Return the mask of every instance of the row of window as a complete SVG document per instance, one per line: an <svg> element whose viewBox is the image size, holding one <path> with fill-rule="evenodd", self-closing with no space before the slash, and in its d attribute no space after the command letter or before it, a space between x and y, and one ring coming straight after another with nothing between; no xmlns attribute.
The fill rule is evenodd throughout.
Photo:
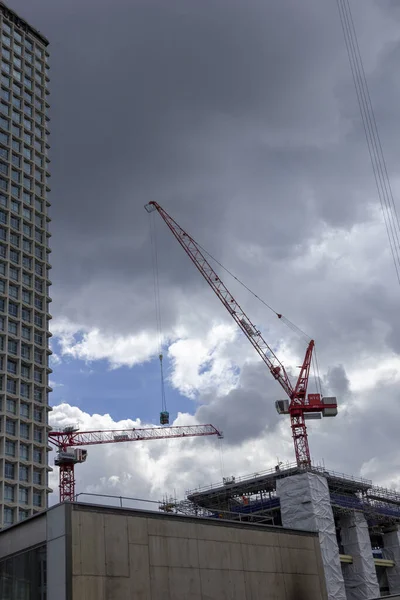
<svg viewBox="0 0 400 600"><path fill-rule="evenodd" d="M30 274L22 270L22 281L23 285L33 288L34 287L35 291L40 294L44 294L46 287L43 280L37 277L34 277ZM21 276L21 270L13 265L9 265L8 275L11 280L16 282L20 282ZM0 275L7 276L7 264L0 261ZM49 292L48 285L47 290L47 294Z"/></svg>
<svg viewBox="0 0 400 600"><path fill-rule="evenodd" d="M24 212L25 206L21 202L11 198L7 195L0 193L0 204L1 206L9 209L18 215L22 215L29 220L33 220L30 215L34 213ZM34 207L38 213L43 213L44 211L43 201L29 192L23 191L21 199L23 203L32 207L32 211ZM35 232L35 237L37 241L43 243L44 238L43 233L36 229ZM32 236L32 227L28 226L30 230L30 236ZM3 149L0 145L0 154ZM33 207L33 202L35 206Z"/></svg>
<svg viewBox="0 0 400 600"><path fill-rule="evenodd" d="M9 214L3 210L0 210L0 224L8 225L19 232L21 228L21 221L20 217L14 215L13 213L21 214L21 205L18 201L11 200L11 207L12 213ZM23 218L28 220L33 221L34 212L32 209L22 205L22 214ZM43 217L41 214L35 213L35 222L38 227L43 227ZM31 251L31 248L28 244L28 251ZM30 232L32 232L32 227L30 227ZM38 230L38 238L40 232Z"/></svg>
<svg viewBox="0 0 400 600"><path fill-rule="evenodd" d="M16 82L12 80L12 78L4 74L1 74L0 79L1 84L8 90L12 90L13 96L21 98L25 104L30 105L34 110L39 112L44 113L45 109L47 106L41 97L39 98L32 93L23 88ZM46 121L49 120L47 116L45 116Z"/></svg>
<svg viewBox="0 0 400 600"><path fill-rule="evenodd" d="M43 146L41 142L35 139L34 151L33 153L32 144L33 137L29 134L24 135L24 140L26 144L30 143L30 147L21 144L21 142L13 137L11 140L11 145L13 150L23 155L30 160L35 156L35 163L39 166L44 167L45 163L48 162L46 158L36 153L40 153L43 154ZM1 116L0 117L0 126L6 131L0 131L0 142L9 148L10 144L10 137L8 133L6 133L10 128L10 121ZM28 142L30 138L31 142Z"/></svg>
<svg viewBox="0 0 400 600"><path fill-rule="evenodd" d="M38 422L43 422L43 409L36 407L37 406L32 407L31 405L21 401L19 405L19 414L24 418L30 419L31 415L31 410L33 407L33 419ZM17 409L17 401L11 398L6 398L6 411L11 414L16 415Z"/></svg>
<svg viewBox="0 0 400 600"><path fill-rule="evenodd" d="M26 379L32 379L32 366L21 363L20 366L18 361L8 357L7 362L7 373L20 376ZM33 378L35 382L40 384L44 382L45 379L43 370L36 367L33 370ZM4 357L0 356L0 371L4 371Z"/></svg>
<svg viewBox="0 0 400 600"><path fill-rule="evenodd" d="M44 145L42 140L47 138L47 136L43 135L41 131L35 131L36 136L35 140L32 134L26 131L22 134L22 130L19 125L11 124L10 119L0 115L0 126L6 133L11 132L14 137L24 141L24 143L29 145L35 149L35 151L44 154ZM20 152L21 144L15 139L15 145L13 139L12 147ZM9 142L6 143L9 145Z"/></svg>
<svg viewBox="0 0 400 600"><path fill-rule="evenodd" d="M16 318L20 318L27 323L32 323L32 315L34 314L33 322L36 327L44 328L46 324L46 319L45 317L29 308L21 307L17 304L8 299L8 313L11 317ZM0 312L6 313L6 301L2 298L0 298Z"/></svg>
<svg viewBox="0 0 400 600"><path fill-rule="evenodd" d="M34 298L34 305L37 310L44 311L46 307L43 297L23 288L21 290L20 286L9 283L8 286L8 296L16 300L20 300L20 295L23 304L31 305ZM4 279L0 279L0 294L7 294L7 283Z"/></svg>
<svg viewBox="0 0 400 600"><path fill-rule="evenodd" d="M43 196L44 192L44 187L29 177L23 175L23 185L25 190L32 191L39 196ZM10 183L10 191L15 197L19 198L21 193L21 188L14 183ZM9 180L2 177L0 179L0 188L3 192L7 192L9 189Z"/></svg>
<svg viewBox="0 0 400 600"><path fill-rule="evenodd" d="M40 76L48 70L48 65L42 61L36 58L34 59L31 53L22 53L22 47L20 44L14 43L13 52L11 50L11 44L7 41L11 39L3 34L2 37L2 43L1 56L11 63L19 69L23 69L25 73L31 77L34 76L36 69Z"/></svg>
<svg viewBox="0 0 400 600"><path fill-rule="evenodd" d="M5 427L5 432L9 435L14 436L14 437L18 435L18 422L7 417ZM23 422L19 422L19 437L26 439L31 439L31 425ZM33 428L33 440L38 443L42 443L44 439L44 434L42 429L35 426Z"/></svg>
<svg viewBox="0 0 400 600"><path fill-rule="evenodd" d="M45 260L45 252L43 246L33 245L30 239L24 238L22 240L22 247L23 251L31 254L33 253L35 258L39 260ZM17 248L21 248L21 239L20 235L13 232L8 232L8 229L0 225L0 240L5 242L9 241L9 243ZM10 235L7 234L10 233Z"/></svg>
<svg viewBox="0 0 400 600"><path fill-rule="evenodd" d="M19 156L13 155L12 157L14 162L19 163L17 168L11 167L4 162L0 162L0 174L6 177L10 176L12 181L18 184L23 180L24 187L30 189L32 186L32 181L30 177L34 176L35 180L40 182L45 182L46 178L43 171L37 168L33 169L32 164L24 159L21 171L21 161ZM9 151L2 148L0 150L0 157L8 160L9 156ZM24 172L27 175L23 175Z"/></svg>
<svg viewBox="0 0 400 600"><path fill-rule="evenodd" d="M43 48L37 44L34 45L33 41L29 38L21 34L16 28L12 28L11 24L3 20L2 25L2 32L9 35L13 40L14 45L18 43L19 44L24 44L25 50L26 51L34 53L36 57L42 59L47 56Z"/></svg>
<svg viewBox="0 0 400 600"><path fill-rule="evenodd" d="M44 277L46 276L46 267L44 263L38 262L38 259L34 259L30 257L11 247L9 249L7 245L0 243L0 257L4 259L9 259L12 264L16 265L20 265L22 255L22 266L27 269L33 271L33 263L34 265L34 271L37 276ZM48 266L47 271L51 268Z"/></svg>
<svg viewBox="0 0 400 600"><path fill-rule="evenodd" d="M19 337L19 330L21 333L21 337L25 340L32 341L32 328L23 324L22 323L20 329L19 327L20 324L12 320L8 319L7 328L7 333L13 336ZM33 336L33 340L35 344L39 346L43 346L43 343L46 338L46 335L39 331L35 330ZM6 332L6 318L0 316L0 331Z"/></svg>
<svg viewBox="0 0 400 600"><path fill-rule="evenodd" d="M38 464L42 464L44 455L44 451L41 449L31 445L22 442L18 442L5 439L5 453L7 457L16 458L17 449L18 447L19 460L30 461L32 456L34 462Z"/></svg>
<svg viewBox="0 0 400 600"><path fill-rule="evenodd" d="M25 87L28 91L33 92L40 98L44 98L47 92L47 80L43 85L42 79L37 73L33 79L24 74L20 70L11 67L10 63L3 60L1 62L1 68L3 72L7 75L11 77Z"/></svg>
<svg viewBox="0 0 400 600"><path fill-rule="evenodd" d="M24 129L24 132L31 136L34 130L36 136L40 139L47 139L48 130L43 129L43 125L35 124L32 120L25 117L19 112L13 108L10 112L10 106L4 102L0 102L1 127L7 131L10 131L10 123L9 118L11 113L13 123L11 128L14 135L17 137L21 138L21 125Z"/></svg>
<svg viewBox="0 0 400 600"><path fill-rule="evenodd" d="M10 503L14 503L16 500L16 488L17 487L5 484L4 487L4 501ZM29 495L30 489L20 486L18 496L19 503L24 504L29 504ZM32 497L32 502L34 506L41 506L42 500L42 493L36 490L33 490ZM41 472L37 474L41 476Z"/></svg>
<svg viewBox="0 0 400 600"><path fill-rule="evenodd" d="M11 508L7 507L4 507L4 517L3 521L5 526L12 525L15 521L15 510ZM19 508L18 515L19 521L23 521L29 517L29 511L24 509Z"/></svg>
<svg viewBox="0 0 400 600"><path fill-rule="evenodd" d="M40 403L43 403L46 397L44 390L37 386L30 385L32 384L10 378L12 377L7 377L6 389L7 393L13 395L18 396L24 399L31 399L31 391L33 386L33 401ZM4 376L0 374L0 390L4 392ZM41 382L44 386L45 381ZM19 388L19 394L18 391L18 386Z"/></svg>
<svg viewBox="0 0 400 600"><path fill-rule="evenodd" d="M8 339L7 348L8 354L18 357L20 352L21 358L27 360L32 360L32 349L29 345L22 343L21 344L16 340L12 339ZM33 354L34 362L42 366L45 362L44 355L43 351L39 350L35 347L33 350ZM5 336L0 336L0 351L3 352L5 351Z"/></svg>
<svg viewBox="0 0 400 600"><path fill-rule="evenodd" d="M0 91L1 104L2 104L1 112L9 116L11 108L14 116L14 109L18 110L17 116L12 119L18 123L22 123L22 119L27 119L27 125L24 124L25 128L33 132L34 125L33 120L39 127L43 127L50 119L44 115L42 111L37 109L32 103L32 94L26 91L27 100L24 96L20 97L22 89L13 82L11 89L7 83L11 81L9 77L1 75L0 80L1 84ZM38 99L37 104L44 105Z"/></svg>

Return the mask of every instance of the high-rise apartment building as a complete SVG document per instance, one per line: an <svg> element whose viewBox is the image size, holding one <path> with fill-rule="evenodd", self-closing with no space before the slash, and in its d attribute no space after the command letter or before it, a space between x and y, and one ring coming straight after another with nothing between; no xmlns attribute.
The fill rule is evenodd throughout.
<svg viewBox="0 0 400 600"><path fill-rule="evenodd" d="M0 1L0 289L0 528L22 520L46 507L48 488L47 434L48 430L48 383L49 335L49 275L48 186L47 157L48 65L47 40L37 31Z"/></svg>

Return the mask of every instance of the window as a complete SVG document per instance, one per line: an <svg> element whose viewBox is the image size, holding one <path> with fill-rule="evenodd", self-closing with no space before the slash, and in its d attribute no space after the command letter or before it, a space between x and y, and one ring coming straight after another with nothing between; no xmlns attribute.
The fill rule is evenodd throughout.
<svg viewBox="0 0 400 600"><path fill-rule="evenodd" d="M39 310L43 310L43 301L40 297L36 296L35 299L35 307ZM0 281L1 283L1 279ZM0 290L1 292L1 288Z"/></svg>
<svg viewBox="0 0 400 600"><path fill-rule="evenodd" d="M17 230L21 229L20 228L20 219L16 217L12 216L11 215L10 221L11 227L12 227ZM19 208L19 203L18 206Z"/></svg>
<svg viewBox="0 0 400 600"><path fill-rule="evenodd" d="M12 321L9 321L8 324L8 332L13 335L17 335L18 329L18 324Z"/></svg>
<svg viewBox="0 0 400 600"><path fill-rule="evenodd" d="M28 467L27 467L24 465L20 465L19 470L19 480L22 481L28 481Z"/></svg>
<svg viewBox="0 0 400 600"><path fill-rule="evenodd" d="M41 443L42 441L43 436L42 434L42 430L36 427L34 427L34 440L37 442Z"/></svg>
<svg viewBox="0 0 400 600"><path fill-rule="evenodd" d="M43 282L41 280L37 279L35 281L35 290L40 293L44 292L43 291Z"/></svg>
<svg viewBox="0 0 400 600"><path fill-rule="evenodd" d="M7 412L11 413L12 414L16 414L16 401L12 399L8 398L7 399L6 404Z"/></svg>
<svg viewBox="0 0 400 600"><path fill-rule="evenodd" d="M41 276L43 275L43 267L41 263L36 262L35 265L35 270L36 274L37 274ZM11 259L11 254L10 257Z"/></svg>
<svg viewBox="0 0 400 600"><path fill-rule="evenodd" d="M27 50L32 51L33 49L33 45L31 41L27 38L25 38L25 46Z"/></svg>
<svg viewBox="0 0 400 600"><path fill-rule="evenodd" d="M29 219L27 220L32 220L32 211L31 209L24 206L23 209L23 214L24 218Z"/></svg>
<svg viewBox="0 0 400 600"><path fill-rule="evenodd" d="M43 455L41 450L34 448L33 451L33 459L35 463L41 464L42 462Z"/></svg>
<svg viewBox="0 0 400 600"><path fill-rule="evenodd" d="M32 260L31 258L24 255L23 258L23 265L25 268L32 269Z"/></svg>
<svg viewBox="0 0 400 600"><path fill-rule="evenodd" d="M42 261L43 257L43 251L41 247L37 246L35 246L35 254L36 258L41 259Z"/></svg>
<svg viewBox="0 0 400 600"><path fill-rule="evenodd" d="M21 403L20 406L20 416L24 417L25 418L29 418L29 406L25 403Z"/></svg>
<svg viewBox="0 0 400 600"><path fill-rule="evenodd" d="M9 378L7 380L7 391L8 393L16 395L17 389L17 385L16 380Z"/></svg>
<svg viewBox="0 0 400 600"><path fill-rule="evenodd" d="M5 179L1 178L0 179L0 189L5 190L9 189L8 188L8 183Z"/></svg>
<svg viewBox="0 0 400 600"><path fill-rule="evenodd" d="M12 420L8 419L6 421L6 433L10 435L15 436L16 434L16 422Z"/></svg>
<svg viewBox="0 0 400 600"><path fill-rule="evenodd" d="M11 284L9 286L9 295L14 298L18 298L18 291L19 291L18 287ZM17 314L17 313L18 312L14 313Z"/></svg>
<svg viewBox="0 0 400 600"><path fill-rule="evenodd" d="M23 251L31 253L32 251L32 242L29 240L24 238L23 241ZM27 208L23 207L23 212L31 209L25 209Z"/></svg>
<svg viewBox="0 0 400 600"><path fill-rule="evenodd" d="M20 257L19 252L13 249L10 249L10 260L16 264L19 264L19 259Z"/></svg>
<svg viewBox="0 0 400 600"><path fill-rule="evenodd" d="M26 365L22 364L21 367L21 376L25 378L30 378L30 367Z"/></svg>
<svg viewBox="0 0 400 600"><path fill-rule="evenodd" d="M3 211L0 210L0 222L1 222L5 224L7 223L7 214Z"/></svg>
<svg viewBox="0 0 400 600"><path fill-rule="evenodd" d="M5 206L6 208L7 204L7 197L5 195L1 194L0 195L0 205Z"/></svg>
<svg viewBox="0 0 400 600"><path fill-rule="evenodd" d="M28 504L28 490L29 489L20 487L19 490L19 502L23 504ZM20 480L27 481L27 479L21 479L21 474L20 476Z"/></svg>
<svg viewBox="0 0 400 600"><path fill-rule="evenodd" d="M29 309L23 308L22 309L22 318L24 321L31 322L31 312Z"/></svg>
<svg viewBox="0 0 400 600"><path fill-rule="evenodd" d="M29 225L25 223L23 225L23 231L25 235L32 236L32 227Z"/></svg>
<svg viewBox="0 0 400 600"><path fill-rule="evenodd" d="M11 233L10 236L10 240L11 244L15 245L17 247L21 246L20 245L20 238L17 234L13 233Z"/></svg>
<svg viewBox="0 0 400 600"><path fill-rule="evenodd" d="M27 291L23 289L22 292L22 299L24 303L29 304L30 304L32 300L32 296L31 292ZM36 298L35 300L35 306L36 304Z"/></svg>
<svg viewBox="0 0 400 600"><path fill-rule="evenodd" d="M14 184L15 183L11 183L11 193L14 197L19 198L20 196L20 190L19 186Z"/></svg>
<svg viewBox="0 0 400 600"><path fill-rule="evenodd" d="M35 349L34 354L34 360L36 363L41 364L43 363L43 356L42 352L39 351Z"/></svg>
<svg viewBox="0 0 400 600"><path fill-rule="evenodd" d="M43 319L41 315L35 314L34 321L35 325L39 327L43 327Z"/></svg>
<svg viewBox="0 0 400 600"><path fill-rule="evenodd" d="M9 275L12 280L17 281L19 280L19 271L17 268L10 266L9 271Z"/></svg>
<svg viewBox="0 0 400 600"><path fill-rule="evenodd" d="M0 239L6 241L7 239L7 231L2 227L0 227Z"/></svg>
<svg viewBox="0 0 400 600"><path fill-rule="evenodd" d="M6 462L5 465L5 477L8 479L14 479L15 477L15 470L14 465L15 464Z"/></svg>
<svg viewBox="0 0 400 600"><path fill-rule="evenodd" d="M40 422L42 422L42 410L38 408L34 408L34 420Z"/></svg>
<svg viewBox="0 0 400 600"><path fill-rule="evenodd" d="M0 299L0 310L1 312L5 312L5 301L4 299Z"/></svg>
<svg viewBox="0 0 400 600"><path fill-rule="evenodd" d="M20 436L25 439L29 439L29 425L21 422L20 425Z"/></svg>
<svg viewBox="0 0 400 600"><path fill-rule="evenodd" d="M14 151L20 152L21 144L18 140L13 139L12 142L12 147Z"/></svg>
<svg viewBox="0 0 400 600"><path fill-rule="evenodd" d="M17 374L17 363L14 361L10 359L8 359L7 364L7 371L12 374Z"/></svg>
<svg viewBox="0 0 400 600"><path fill-rule="evenodd" d="M15 137L20 138L21 136L21 128L19 126L12 124L12 132Z"/></svg>
<svg viewBox="0 0 400 600"><path fill-rule="evenodd" d="M5 321L4 317L0 317L0 330L3 331L5 330Z"/></svg>
<svg viewBox="0 0 400 600"><path fill-rule="evenodd" d="M33 505L37 507L40 507L42 504L42 496L41 492L34 491L33 494Z"/></svg>
<svg viewBox="0 0 400 600"><path fill-rule="evenodd" d="M37 194L39 196L43 196L43 186L38 184L39 183L35 183L35 194Z"/></svg>
<svg viewBox="0 0 400 600"><path fill-rule="evenodd" d="M24 460L29 460L29 446L25 445L27 444L20 443L20 450L19 454L21 459Z"/></svg>
<svg viewBox="0 0 400 600"><path fill-rule="evenodd" d="M5 130L9 132L10 126L9 120L0 115L0 127ZM2 142L8 145L9 138L8 134L2 133Z"/></svg>
<svg viewBox="0 0 400 600"><path fill-rule="evenodd" d="M21 345L21 355L23 358L30 359L30 347L27 345L23 343Z"/></svg>
<svg viewBox="0 0 400 600"><path fill-rule="evenodd" d="M31 131L32 131L32 121L29 119L25 117L24 118L24 126L26 130Z"/></svg>
<svg viewBox="0 0 400 600"><path fill-rule="evenodd" d="M29 398L29 384L25 383L26 382L21 382L20 385L20 391L21 397L25 398Z"/></svg>
<svg viewBox="0 0 400 600"><path fill-rule="evenodd" d="M0 293L5 293L5 282L4 280L0 280Z"/></svg>
<svg viewBox="0 0 400 600"><path fill-rule="evenodd" d="M14 107L20 110L22 105L21 99L15 96L14 96L12 100L12 103ZM20 122L21 118L21 117L18 112L17 114L15 111L13 111L13 119L15 114L16 115L17 115L18 121L16 122Z"/></svg>
<svg viewBox="0 0 400 600"><path fill-rule="evenodd" d="M19 509L19 521L22 521L28 518L29 516L29 510Z"/></svg>
<svg viewBox="0 0 400 600"><path fill-rule="evenodd" d="M23 283L28 286L31 287L32 285L32 276L27 273L23 272Z"/></svg>
<svg viewBox="0 0 400 600"><path fill-rule="evenodd" d="M24 339L30 340L31 338L31 330L30 328L23 325L22 324L21 330L21 334Z"/></svg>
<svg viewBox="0 0 400 600"><path fill-rule="evenodd" d="M26 104L24 106L24 113L29 116L32 117L33 113L32 107Z"/></svg>
<svg viewBox="0 0 400 600"><path fill-rule="evenodd" d="M5 275L6 273L6 267L5 263L1 262L0 263L0 273L1 275Z"/></svg>
<svg viewBox="0 0 400 600"><path fill-rule="evenodd" d="M32 195L28 192L24 191L23 194L23 199L24 203L28 204L28 205L32 204Z"/></svg>
<svg viewBox="0 0 400 600"><path fill-rule="evenodd" d="M35 470L33 472L33 483L37 485L42 485L42 475L41 471Z"/></svg>
<svg viewBox="0 0 400 600"><path fill-rule="evenodd" d="M5 445L5 454L8 456L15 457L16 450L16 446L15 442L8 440L6 440Z"/></svg>
<svg viewBox="0 0 400 600"><path fill-rule="evenodd" d="M6 258L7 252L7 247L2 244L0 244L0 256Z"/></svg>
<svg viewBox="0 0 400 600"><path fill-rule="evenodd" d="M4 507L4 523L5 525L9 525L13 524L14 520L14 510L8 507Z"/></svg>
<svg viewBox="0 0 400 600"><path fill-rule="evenodd" d="M35 385L34 392L34 400L38 402L42 402L43 396L42 391L39 387L38 389Z"/></svg>
<svg viewBox="0 0 400 600"><path fill-rule="evenodd" d="M4 485L4 500L7 502L14 502L14 487L9 485Z"/></svg>
<svg viewBox="0 0 400 600"><path fill-rule="evenodd" d="M20 181L20 172L14 169L12 169L11 174L12 180L17 183L21 182Z"/></svg>
<svg viewBox="0 0 400 600"><path fill-rule="evenodd" d="M9 74L11 73L11 69L10 65L6 62L2 60L1 63L1 67L3 71ZM2 51L4 56L4 48Z"/></svg>
<svg viewBox="0 0 400 600"><path fill-rule="evenodd" d="M38 383L42 383L42 372L39 370L35 369L34 372L34 380Z"/></svg>
<svg viewBox="0 0 400 600"><path fill-rule="evenodd" d="M10 339L8 341L8 351L10 354L17 355L18 351L18 342L14 340Z"/></svg>
<svg viewBox="0 0 400 600"><path fill-rule="evenodd" d="M9 151L6 149L2 147L0 147L0 157L6 160L8 160L9 155Z"/></svg>
<svg viewBox="0 0 400 600"><path fill-rule="evenodd" d="M9 302L9 315L13 316L14 317L18 317L18 305L10 301Z"/></svg>

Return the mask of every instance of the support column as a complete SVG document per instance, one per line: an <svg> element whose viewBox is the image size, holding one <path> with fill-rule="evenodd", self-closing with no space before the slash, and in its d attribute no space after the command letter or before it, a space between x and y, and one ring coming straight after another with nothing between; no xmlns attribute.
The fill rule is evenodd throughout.
<svg viewBox="0 0 400 600"><path fill-rule="evenodd" d="M376 598L380 596L380 592L372 550L368 526L364 514L355 511L351 513L344 515L340 518L341 536L341 540L345 554L351 555L353 560L352 564L345 565L344 574L345 586L348 600L366 600Z"/></svg>
<svg viewBox="0 0 400 600"><path fill-rule="evenodd" d="M333 514L330 501L330 495L327 482L324 477L311 473L306 473L277 480L277 494L280 499L282 524L286 527L305 530L318 531L328 596L328 600L346 600L346 595L340 560Z"/></svg>
<svg viewBox="0 0 400 600"><path fill-rule="evenodd" d="M400 593L400 531L396 528L395 530L384 534L383 539L384 548L383 549L383 557L386 559L393 560L395 564L394 567L388 568L386 571L390 594L395 594Z"/></svg>

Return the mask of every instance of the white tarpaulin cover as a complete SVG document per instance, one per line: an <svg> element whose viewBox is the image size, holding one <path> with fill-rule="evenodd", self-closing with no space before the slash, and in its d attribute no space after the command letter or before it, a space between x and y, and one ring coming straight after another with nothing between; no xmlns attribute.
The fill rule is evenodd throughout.
<svg viewBox="0 0 400 600"><path fill-rule="evenodd" d="M351 555L353 559L353 563L345 566L344 577L345 575L345 584L348 600L369 600L380 596L380 590L376 573L367 521L362 513L356 512L351 513L340 518L341 534L341 540L345 554Z"/></svg>
<svg viewBox="0 0 400 600"><path fill-rule="evenodd" d="M397 530L384 534L383 539L384 546L383 551L383 558L391 560L395 561L395 566L386 570L390 593L395 594L400 593L400 531Z"/></svg>
<svg viewBox="0 0 400 600"><path fill-rule="evenodd" d="M329 600L346 600L346 594L339 556L334 519L330 502L330 496L327 482L324 477L311 473L305 473L284 478L277 481L277 493L280 498L282 524L286 527L314 531L318 531L328 595Z"/></svg>

